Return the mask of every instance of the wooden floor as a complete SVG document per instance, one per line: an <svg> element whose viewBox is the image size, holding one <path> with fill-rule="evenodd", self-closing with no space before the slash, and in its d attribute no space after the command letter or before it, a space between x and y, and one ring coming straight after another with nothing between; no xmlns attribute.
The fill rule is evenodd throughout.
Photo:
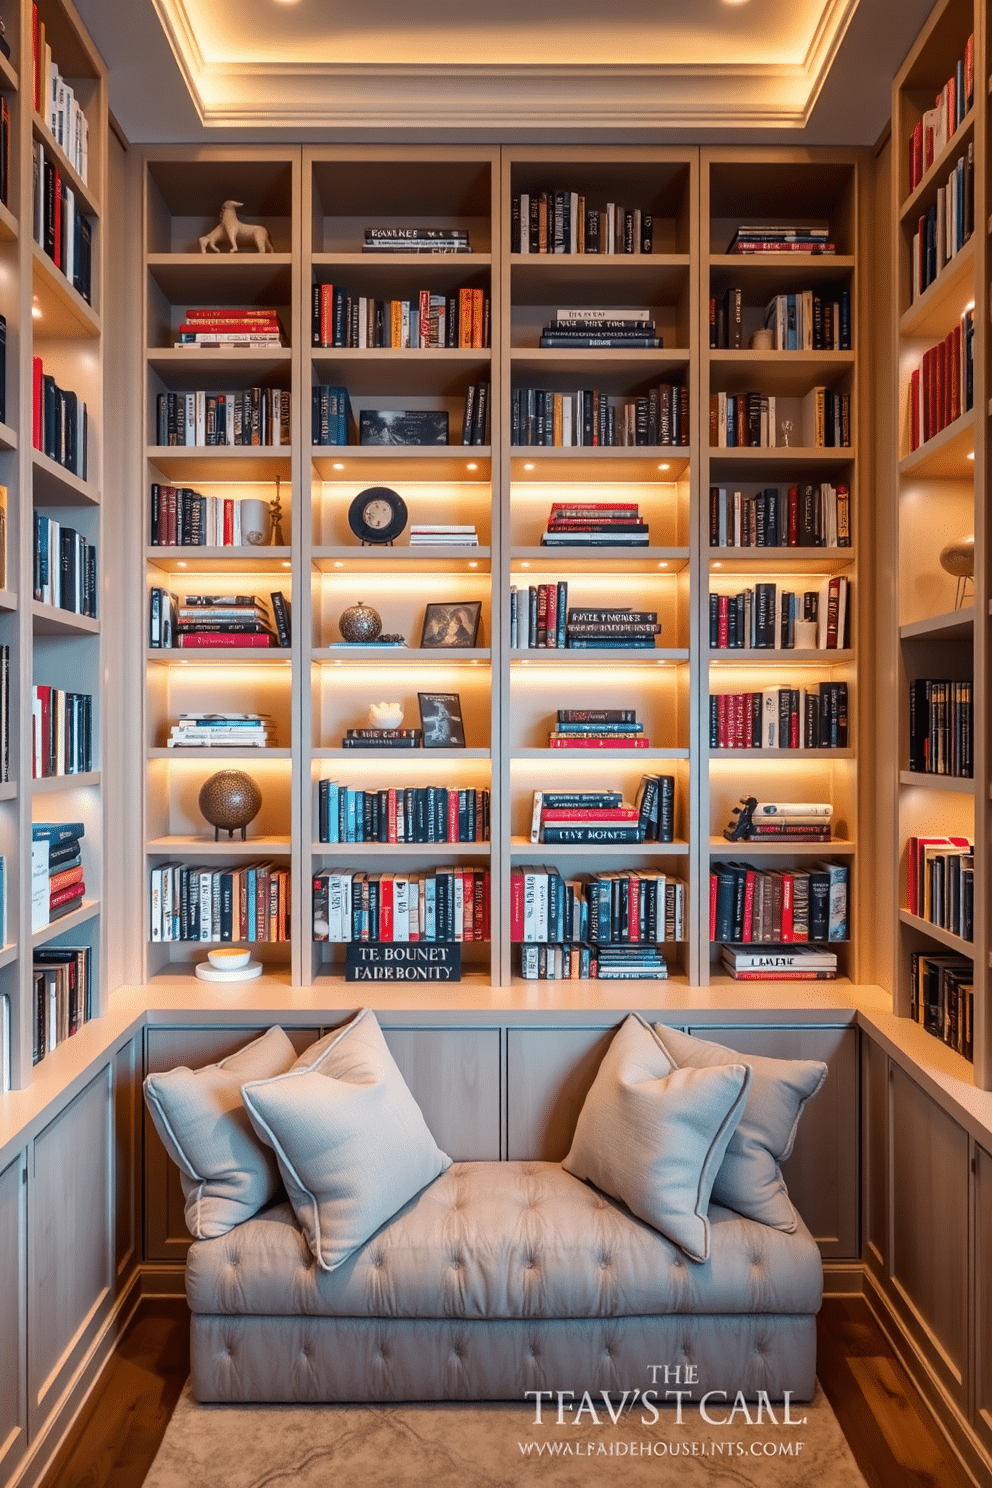
<svg viewBox="0 0 992 1488"><path fill-rule="evenodd" d="M819 1318L818 1375L870 1488L973 1488L972 1482L955 1458L861 1298L825 1298ZM188 1315L184 1300L146 1302L107 1367L78 1424L39 1488L139 1488L152 1462L188 1373Z"/></svg>

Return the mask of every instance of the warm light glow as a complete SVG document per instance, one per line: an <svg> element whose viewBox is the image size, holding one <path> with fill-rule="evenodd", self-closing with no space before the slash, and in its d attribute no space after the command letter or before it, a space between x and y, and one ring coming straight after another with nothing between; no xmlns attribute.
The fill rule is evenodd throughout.
<svg viewBox="0 0 992 1488"><path fill-rule="evenodd" d="M342 462L334 462L332 469L339 471L343 471L345 467Z"/></svg>
<svg viewBox="0 0 992 1488"><path fill-rule="evenodd" d="M967 458L970 460L975 460L975 455L973 451L968 453Z"/></svg>
<svg viewBox="0 0 992 1488"><path fill-rule="evenodd" d="M343 567L343 562L339 560L334 561L334 567L339 569Z"/></svg>
<svg viewBox="0 0 992 1488"><path fill-rule="evenodd" d="M668 565L667 566L667 562L659 562L657 566L661 569L666 569Z"/></svg>
<svg viewBox="0 0 992 1488"><path fill-rule="evenodd" d="M177 567L181 569L186 569L187 565L186 561L182 560L177 562Z"/></svg>
<svg viewBox="0 0 992 1488"><path fill-rule="evenodd" d="M661 471L666 471L670 469L670 466L668 462L659 464L658 469Z"/></svg>
<svg viewBox="0 0 992 1488"><path fill-rule="evenodd" d="M965 312L972 311L975 309L975 301L971 300L965 307Z"/></svg>
<svg viewBox="0 0 992 1488"><path fill-rule="evenodd" d="M42 318L42 310L36 301L32 307L32 314L33 318L38 319Z"/></svg>
<svg viewBox="0 0 992 1488"><path fill-rule="evenodd" d="M522 568L526 569L530 567L530 561L524 561L520 564Z"/></svg>
<svg viewBox="0 0 992 1488"><path fill-rule="evenodd" d="M466 468L470 471L477 471L478 467L477 463L473 462L468 462Z"/></svg>
<svg viewBox="0 0 992 1488"><path fill-rule="evenodd" d="M283 561L281 566L285 569L290 569L291 565L291 561Z"/></svg>
<svg viewBox="0 0 992 1488"><path fill-rule="evenodd" d="M523 467L525 471L531 471L535 468L533 463L525 463Z"/></svg>
<svg viewBox="0 0 992 1488"><path fill-rule="evenodd" d="M478 563L477 560L470 560L468 566L474 569L478 567Z"/></svg>

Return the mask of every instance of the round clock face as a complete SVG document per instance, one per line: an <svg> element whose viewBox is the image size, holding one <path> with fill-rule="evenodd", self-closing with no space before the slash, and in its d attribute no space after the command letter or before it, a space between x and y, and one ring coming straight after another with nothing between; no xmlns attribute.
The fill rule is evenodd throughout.
<svg viewBox="0 0 992 1488"><path fill-rule="evenodd" d="M358 494L349 508L349 525L356 536L365 543L390 543L404 530L407 520L407 508L399 494L387 487L370 487Z"/></svg>

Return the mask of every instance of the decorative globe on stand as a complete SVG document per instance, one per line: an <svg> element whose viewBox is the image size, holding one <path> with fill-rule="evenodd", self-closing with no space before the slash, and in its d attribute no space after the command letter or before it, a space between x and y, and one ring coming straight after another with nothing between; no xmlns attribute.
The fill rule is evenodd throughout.
<svg viewBox="0 0 992 1488"><path fill-rule="evenodd" d="M974 534L948 544L940 553L939 560L942 568L957 580L955 603L955 610L964 607L970 597L974 602L974 576L975 566L974 549L975 543ZM969 583L973 592L968 595Z"/></svg>
<svg viewBox="0 0 992 1488"><path fill-rule="evenodd" d="M246 826L257 816L262 804L262 794L256 782L243 771L230 769L217 772L205 781L198 795L199 809L208 823L214 827L214 840L218 842L221 829L226 829L230 839L239 828L242 840L246 840Z"/></svg>
<svg viewBox="0 0 992 1488"><path fill-rule="evenodd" d="M346 642L355 643L373 643L380 635L382 628L381 617L375 609L360 601L345 610L339 618L340 633Z"/></svg>

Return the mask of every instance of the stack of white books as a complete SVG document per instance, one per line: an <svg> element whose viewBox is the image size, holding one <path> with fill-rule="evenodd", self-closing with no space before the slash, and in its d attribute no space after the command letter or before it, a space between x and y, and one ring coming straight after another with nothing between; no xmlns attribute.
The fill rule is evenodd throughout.
<svg viewBox="0 0 992 1488"><path fill-rule="evenodd" d="M410 533L410 546L465 546L478 547L479 543L475 525L429 524L411 524Z"/></svg>
<svg viewBox="0 0 992 1488"><path fill-rule="evenodd" d="M262 748L274 746L275 728L267 715L239 713L183 713L172 728L167 742L169 748L188 747Z"/></svg>

